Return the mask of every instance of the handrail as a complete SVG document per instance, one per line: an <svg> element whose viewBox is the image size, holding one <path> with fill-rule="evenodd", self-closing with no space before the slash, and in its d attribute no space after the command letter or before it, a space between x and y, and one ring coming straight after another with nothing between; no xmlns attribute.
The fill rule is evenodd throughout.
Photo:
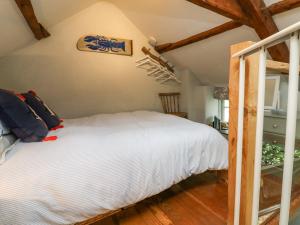
<svg viewBox="0 0 300 225"><path fill-rule="evenodd" d="M243 159L241 156L243 151L243 145L244 135L243 133L244 113L245 70L245 57L253 54L259 52L257 64L258 66L257 104L256 109L256 125L254 155L253 185L251 218L248 218L250 224L254 225L258 224L260 190L261 168L261 161L263 134L264 114L265 87L266 65L266 49L282 42L286 40L290 40L289 76L287 114L286 130L285 143L285 148L283 174L282 192L280 206L280 215L279 224L284 225L288 224L291 198L294 159L294 155L296 131L297 109L299 70L300 48L300 21L271 36L233 55L232 58L239 57L240 66L239 73L239 93L238 116L237 142L236 151L236 165L235 190L234 225L239 225L241 189L241 170Z"/></svg>
<svg viewBox="0 0 300 225"><path fill-rule="evenodd" d="M284 41L284 40L288 39L292 32L293 33L299 30L300 30L300 21L284 29L273 35L272 35L265 39L260 41L245 49L241 51L234 54L233 55L232 57L239 57L248 55L259 50L260 48L265 47L265 48L270 47Z"/></svg>

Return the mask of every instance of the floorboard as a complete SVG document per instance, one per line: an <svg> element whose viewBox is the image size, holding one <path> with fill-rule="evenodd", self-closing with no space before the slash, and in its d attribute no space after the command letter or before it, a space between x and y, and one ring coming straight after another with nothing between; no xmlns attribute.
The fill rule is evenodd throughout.
<svg viewBox="0 0 300 225"><path fill-rule="evenodd" d="M214 173L208 172L200 175L191 177L156 196L155 196L117 214L93 225L226 225L228 212L227 203L228 195L227 188L227 184L216 177ZM260 209L267 208L279 202L281 193L281 179L272 175L264 176L263 189L261 190ZM300 193L300 182L294 182L293 193L296 194ZM261 223L265 225L264 221L273 214L270 214L261 218Z"/></svg>

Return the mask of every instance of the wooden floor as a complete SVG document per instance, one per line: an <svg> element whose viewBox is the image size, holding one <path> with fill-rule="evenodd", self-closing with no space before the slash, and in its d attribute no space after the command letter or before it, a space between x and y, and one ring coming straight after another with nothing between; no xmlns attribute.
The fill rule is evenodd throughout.
<svg viewBox="0 0 300 225"><path fill-rule="evenodd" d="M227 218L227 186L224 182L220 182L212 172L192 177L186 180L166 191L158 195L124 211L112 217L106 219L92 225L225 225Z"/></svg>
<svg viewBox="0 0 300 225"><path fill-rule="evenodd" d="M227 225L227 184L218 178L213 172L208 172L200 175L191 177L177 185L158 195L142 202L113 216L99 222L92 224L95 225ZM281 198L281 188L282 178L274 175L265 175L263 181L263 185L261 190L260 209L264 209L279 203ZM293 184L293 194L297 196L300 195L300 178ZM269 218L273 218L272 214L260 218L260 224L269 224Z"/></svg>

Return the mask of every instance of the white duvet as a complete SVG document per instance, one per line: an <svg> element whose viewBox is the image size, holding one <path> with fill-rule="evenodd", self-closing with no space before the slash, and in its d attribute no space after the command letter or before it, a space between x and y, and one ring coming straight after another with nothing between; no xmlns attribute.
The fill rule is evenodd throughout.
<svg viewBox="0 0 300 225"><path fill-rule="evenodd" d="M214 129L202 124L192 122L178 117L147 111L140 111L129 113L107 114L78 119L67 120L64 122L65 128L50 132L49 135L58 135L58 141L37 143L18 143L8 155L7 160L0 168L0 225L41 225L72 224L112 210L127 206L154 195L166 189L193 174L198 174L210 169L226 169L228 164L228 152L227 141Z"/></svg>

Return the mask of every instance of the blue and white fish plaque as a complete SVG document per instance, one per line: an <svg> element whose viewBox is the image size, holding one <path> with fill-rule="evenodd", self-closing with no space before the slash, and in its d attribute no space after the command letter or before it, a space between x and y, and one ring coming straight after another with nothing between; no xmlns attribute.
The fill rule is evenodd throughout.
<svg viewBox="0 0 300 225"><path fill-rule="evenodd" d="M77 47L79 50L84 51L96 52L123 55L132 56L132 40L123 39L107 37L99 35L87 35L82 37L78 40Z"/></svg>

